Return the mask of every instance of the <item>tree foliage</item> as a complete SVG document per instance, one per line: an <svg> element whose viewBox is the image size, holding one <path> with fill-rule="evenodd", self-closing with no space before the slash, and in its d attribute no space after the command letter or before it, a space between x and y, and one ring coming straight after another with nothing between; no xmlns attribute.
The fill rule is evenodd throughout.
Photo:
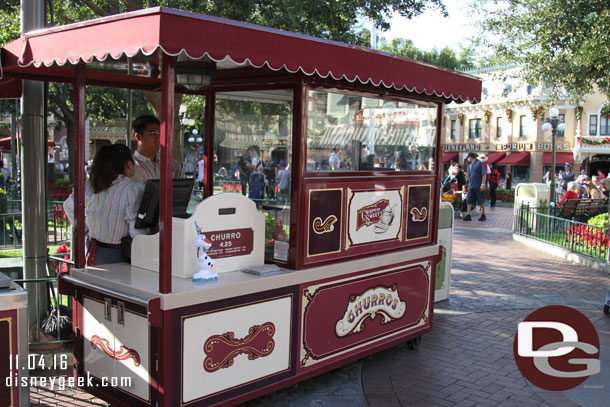
<svg viewBox="0 0 610 407"><path fill-rule="evenodd" d="M423 51L414 46L413 40L400 38L395 38L389 41L382 37L378 45L378 49L386 52L445 67L452 69L466 69L474 67L474 51L471 47L467 48L462 47L457 55L455 51L448 47L445 47L439 51L435 48L430 51Z"/></svg>
<svg viewBox="0 0 610 407"><path fill-rule="evenodd" d="M478 0L476 7L483 13L484 18L481 22L481 43L492 48L494 52L493 62L519 63L524 65L526 78L529 82L552 87L557 93L563 89L578 98L593 91L596 84L603 93L610 97L610 10L606 1L591 0Z"/></svg>

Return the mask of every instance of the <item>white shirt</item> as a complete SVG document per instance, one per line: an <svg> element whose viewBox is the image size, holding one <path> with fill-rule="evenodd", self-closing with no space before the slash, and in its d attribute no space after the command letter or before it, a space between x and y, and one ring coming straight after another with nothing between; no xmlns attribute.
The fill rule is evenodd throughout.
<svg viewBox="0 0 610 407"><path fill-rule="evenodd" d="M136 150L133 155L136 166L135 174L133 180L140 183L145 184L148 179L160 179L160 158L158 154L154 162L147 157L143 155ZM173 178L182 178L183 176L181 165L175 160L173 162Z"/></svg>
<svg viewBox="0 0 610 407"><path fill-rule="evenodd" d="M139 231L134 229L135 221L144 189L142 185L121 174L112 183L109 189L94 193L90 183L85 183L85 220L89 236L101 242L112 244L121 244L121 238L129 234L133 237L146 231ZM64 203L64 211L71 223L74 223L74 198L72 193Z"/></svg>
<svg viewBox="0 0 610 407"><path fill-rule="evenodd" d="M338 156L335 152L332 152L329 157L329 162L331 169L332 170L339 169L340 167L340 162Z"/></svg>
<svg viewBox="0 0 610 407"><path fill-rule="evenodd" d="M457 163L449 167L449 168L448 174L452 176L453 176L457 175L458 171L457 167Z"/></svg>
<svg viewBox="0 0 610 407"><path fill-rule="evenodd" d="M197 163L197 168L198 172L197 181L202 182L203 182L204 174L205 161L202 159L200 159Z"/></svg>
<svg viewBox="0 0 610 407"><path fill-rule="evenodd" d="M258 157L256 156L254 156L251 161L251 163L254 168L254 173L262 174L263 172L263 167L262 163Z"/></svg>

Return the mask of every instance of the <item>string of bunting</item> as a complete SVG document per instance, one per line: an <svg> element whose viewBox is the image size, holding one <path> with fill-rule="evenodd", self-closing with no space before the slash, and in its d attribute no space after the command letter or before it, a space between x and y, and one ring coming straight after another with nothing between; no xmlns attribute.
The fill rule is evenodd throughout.
<svg viewBox="0 0 610 407"><path fill-rule="evenodd" d="M606 137L603 139L593 139L581 137L576 141L580 141L582 144L597 145L601 145L610 144L610 137Z"/></svg>

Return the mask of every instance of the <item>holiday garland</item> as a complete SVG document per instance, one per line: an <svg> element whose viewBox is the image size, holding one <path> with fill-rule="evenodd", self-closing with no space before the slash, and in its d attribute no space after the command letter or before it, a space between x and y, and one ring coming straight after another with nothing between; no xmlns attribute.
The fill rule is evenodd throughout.
<svg viewBox="0 0 610 407"><path fill-rule="evenodd" d="M581 120L583 111L583 107L581 106L577 106L575 110L575 115L576 121L577 121Z"/></svg>
<svg viewBox="0 0 610 407"><path fill-rule="evenodd" d="M510 122L512 122L513 114L513 110L510 108L506 108L505 112L506 114L507 120Z"/></svg>
<svg viewBox="0 0 610 407"><path fill-rule="evenodd" d="M577 137L577 141L581 142L582 144L595 145L601 145L610 144L610 137L606 137L602 139L594 139L582 137Z"/></svg>
<svg viewBox="0 0 610 407"><path fill-rule="evenodd" d="M610 101L606 101L602 106L600 111L601 115L607 117L605 118L610 119Z"/></svg>
<svg viewBox="0 0 610 407"><path fill-rule="evenodd" d="M483 112L483 115L485 123L489 123L491 115L491 112L489 110L485 109Z"/></svg>
<svg viewBox="0 0 610 407"><path fill-rule="evenodd" d="M460 123L460 125L462 125L464 120L464 114L462 112L458 112L458 113L457 117Z"/></svg>
<svg viewBox="0 0 610 407"><path fill-rule="evenodd" d="M530 110L532 115L533 120L543 120L544 118L545 113L545 109L544 107L540 105L541 106L530 106Z"/></svg>

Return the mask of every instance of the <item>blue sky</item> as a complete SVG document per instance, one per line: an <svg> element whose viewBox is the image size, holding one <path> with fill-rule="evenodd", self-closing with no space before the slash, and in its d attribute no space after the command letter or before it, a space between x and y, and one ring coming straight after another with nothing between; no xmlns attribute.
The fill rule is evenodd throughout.
<svg viewBox="0 0 610 407"><path fill-rule="evenodd" d="M394 17L391 22L392 26L388 32L377 32L378 38L383 37L389 39L397 37L411 39L414 43L416 47L422 50L430 50L435 47L440 50L446 46L458 51L458 45L460 42L465 44L467 39L473 37L476 33L476 28L470 24L473 20L469 15L469 0L443 0L449 15L447 18L443 17L438 10L431 10L426 12L420 16L410 20L400 17ZM370 23L365 26L370 29Z"/></svg>

